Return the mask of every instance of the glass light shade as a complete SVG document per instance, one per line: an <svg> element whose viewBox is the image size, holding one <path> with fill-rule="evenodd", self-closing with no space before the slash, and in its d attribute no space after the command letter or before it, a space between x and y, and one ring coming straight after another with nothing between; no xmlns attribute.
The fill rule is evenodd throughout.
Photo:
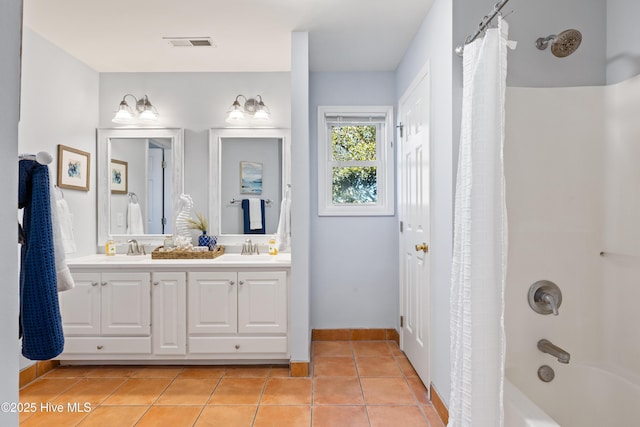
<svg viewBox="0 0 640 427"><path fill-rule="evenodd" d="M118 123L128 124L133 122L133 115L131 110L127 103L123 100L120 104L118 111L115 114L111 122Z"/></svg>
<svg viewBox="0 0 640 427"><path fill-rule="evenodd" d="M236 122L244 120L245 116L243 110L243 109L239 102L236 99L228 111L227 114L226 121L230 123Z"/></svg>
<svg viewBox="0 0 640 427"><path fill-rule="evenodd" d="M270 120L270 113L268 108L263 104L258 106L258 108L253 116L255 120L266 121Z"/></svg>
<svg viewBox="0 0 640 427"><path fill-rule="evenodd" d="M140 115L140 119L142 122L149 123L153 123L157 122L158 118L158 114L151 108L146 108Z"/></svg>

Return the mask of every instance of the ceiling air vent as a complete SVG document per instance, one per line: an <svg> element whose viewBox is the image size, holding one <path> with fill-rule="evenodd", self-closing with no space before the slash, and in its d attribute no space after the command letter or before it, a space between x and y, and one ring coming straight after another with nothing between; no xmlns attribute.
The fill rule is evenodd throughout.
<svg viewBox="0 0 640 427"><path fill-rule="evenodd" d="M173 47L217 47L212 41L210 37L162 37Z"/></svg>

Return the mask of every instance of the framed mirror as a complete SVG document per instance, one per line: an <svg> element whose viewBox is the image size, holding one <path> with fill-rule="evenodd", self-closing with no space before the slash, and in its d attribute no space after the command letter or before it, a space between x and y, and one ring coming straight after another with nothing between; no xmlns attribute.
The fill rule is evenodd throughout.
<svg viewBox="0 0 640 427"><path fill-rule="evenodd" d="M267 243L269 238L276 233L280 214L280 208L287 186L290 182L290 129L210 129L210 203L209 207L211 230L218 237L218 241L225 244L238 244L250 237L254 243ZM251 208L256 218L255 209L259 210L261 219L259 228L252 221Z"/></svg>
<svg viewBox="0 0 640 427"><path fill-rule="evenodd" d="M146 129L125 128L121 129L98 129L97 135L98 247L99 252L103 248L106 241L112 239L120 243L134 238L140 243L156 245L162 243L164 235L173 233L174 214L178 207L178 199L184 188L183 179L183 129Z"/></svg>

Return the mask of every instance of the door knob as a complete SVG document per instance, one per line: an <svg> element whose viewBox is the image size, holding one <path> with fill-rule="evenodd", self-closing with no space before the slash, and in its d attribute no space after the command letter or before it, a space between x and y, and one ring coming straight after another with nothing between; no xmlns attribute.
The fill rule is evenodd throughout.
<svg viewBox="0 0 640 427"><path fill-rule="evenodd" d="M421 243L423 244L419 244L415 245L415 249L417 252L421 251L425 253L427 253L429 248L427 244L425 243Z"/></svg>

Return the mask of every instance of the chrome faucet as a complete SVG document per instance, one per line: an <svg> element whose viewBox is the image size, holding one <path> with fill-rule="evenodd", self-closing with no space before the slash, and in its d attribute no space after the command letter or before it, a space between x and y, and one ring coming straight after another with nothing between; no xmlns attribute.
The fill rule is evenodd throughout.
<svg viewBox="0 0 640 427"><path fill-rule="evenodd" d="M137 241L138 240L132 239L128 241L129 245L127 255L146 255L145 248L144 250L144 245L139 245Z"/></svg>
<svg viewBox="0 0 640 427"><path fill-rule="evenodd" d="M246 239L245 242L242 247L241 254L242 255L251 255L255 254L259 255L260 254L258 246L258 244L253 244L251 240L252 239Z"/></svg>
<svg viewBox="0 0 640 427"><path fill-rule="evenodd" d="M553 344L549 341L545 339L540 339L537 344L537 347L541 352L549 354L557 358L558 362L565 364L568 364L570 359L570 355L568 352Z"/></svg>

